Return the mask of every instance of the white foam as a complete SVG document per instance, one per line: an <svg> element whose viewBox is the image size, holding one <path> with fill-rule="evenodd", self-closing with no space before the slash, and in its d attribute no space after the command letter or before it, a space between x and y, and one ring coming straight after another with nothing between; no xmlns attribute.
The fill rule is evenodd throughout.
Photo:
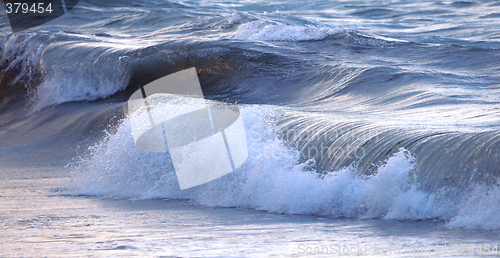
<svg viewBox="0 0 500 258"><path fill-rule="evenodd" d="M479 185L475 186L471 192L466 194L466 196L458 205L458 212L456 216L452 218L448 225L450 227L454 228L459 227L457 228L482 229L500 229L500 207L498 203L500 199L500 188L498 184L494 186L489 186Z"/></svg>
<svg viewBox="0 0 500 258"><path fill-rule="evenodd" d="M38 44L30 41L33 37L37 36L37 34L33 32L20 32L9 36L2 34L0 36L0 42L4 43L1 63L9 62L9 66L5 70L20 68L20 71L12 83L20 82L21 79L24 79L23 83L27 86L30 82L25 80L37 79L38 78L33 78L39 69L40 57L48 44Z"/></svg>
<svg viewBox="0 0 500 258"><path fill-rule="evenodd" d="M238 28L233 37L240 40L257 41L296 41L319 40L326 38L328 36L340 33L342 31L339 27L318 26L314 26L286 24L281 22L266 20L257 20L241 24Z"/></svg>
<svg viewBox="0 0 500 258"><path fill-rule="evenodd" d="M75 55L67 57L65 61L52 60L47 64L43 58L41 64L45 76L43 81L37 88L32 100L33 111L37 111L45 107L73 101L93 101L99 99L108 97L126 88L129 82L130 74L127 68L129 60L125 58L115 58L116 54L111 53L115 50L110 46L93 46L91 45L82 47L84 51L68 44L64 47L68 52L72 51L84 55L86 54L90 56L99 54L92 65L89 65L92 59L83 58L80 62L73 60ZM86 52L87 48L95 52L90 51ZM54 53L54 48L50 50Z"/></svg>
<svg viewBox="0 0 500 258"><path fill-rule="evenodd" d="M27 32L14 33L9 37L0 34L0 42L4 42L5 46L2 55L2 62L8 62L9 66L5 69L20 69L18 75L14 78L13 83L19 82L26 86L30 86L30 99L33 113L48 106L74 101L91 101L108 97L124 89L128 84L130 75L127 69L129 59L125 58L116 60L112 58L98 58L94 60L85 58L100 51L105 54L113 52L113 44L104 45L89 44L78 49L77 46L85 43L57 43L57 37L67 37L67 34L59 32L49 37L43 33ZM48 50L58 53L64 53L58 58L51 58ZM78 57L77 50L80 51L82 57ZM52 59L49 63L44 59ZM89 52L95 50L93 54Z"/></svg>
<svg viewBox="0 0 500 258"><path fill-rule="evenodd" d="M291 214L306 214L365 219L369 218L418 220L425 219L439 219L449 221L448 227L489 228L499 228L498 216L500 209L496 203L500 194L500 189L479 187L458 204L452 200L439 198L420 189L415 176L415 158L407 151L402 149L380 166L376 175L362 176L353 168L347 168L321 176L311 168L315 161L299 162L299 152L286 146L274 133L270 119L276 115L270 109L260 106L246 106L241 111L245 125L249 150L249 157L246 163L236 171L204 185L181 191L171 164L166 154L141 152L135 148L129 124L126 120L120 127L117 134L109 135L108 140L97 145L92 150L92 155L74 165L72 181L66 186L75 194L102 195L112 197L121 197L137 199L163 198L188 199L206 206L239 207Z"/></svg>
<svg viewBox="0 0 500 258"><path fill-rule="evenodd" d="M32 107L33 111L38 111L48 106L75 101L93 101L99 99L108 97L126 88L128 82L128 78L123 79L115 74L125 74L124 67L114 66L114 71L104 71L99 69L93 70L83 68L72 70L62 68L58 71L56 71L46 78L37 88L34 96L32 100Z"/></svg>

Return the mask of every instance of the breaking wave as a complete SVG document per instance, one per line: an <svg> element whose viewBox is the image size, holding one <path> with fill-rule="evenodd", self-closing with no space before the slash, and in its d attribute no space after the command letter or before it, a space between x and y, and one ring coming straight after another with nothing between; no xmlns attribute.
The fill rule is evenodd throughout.
<svg viewBox="0 0 500 258"><path fill-rule="evenodd" d="M117 133L108 135L107 139L91 148L91 153L72 165L72 180L66 185L69 195L94 195L112 197L138 199L155 199L160 198L190 200L201 205L224 207L241 207L280 213L320 215L337 218L342 217L362 219L376 218L402 220L429 220L436 219L446 221L448 227L460 227L493 229L500 228L497 218L500 213L500 208L495 204L500 196L500 187L496 184L490 185L482 184L472 185L459 195L449 195L456 192L455 186L450 184L433 191L424 190L425 181L419 180L416 166L417 158L404 148L400 149L378 166L375 173L366 176L353 166L346 167L338 170L319 173L314 168L314 160L301 161L299 150L288 147L275 133L275 127L271 121L278 115L269 108L256 106L244 106L241 111L247 132L249 155L248 161L234 172L206 184L182 191L180 190L173 167L168 155L164 153L147 153L139 151L135 146L132 138L130 125L126 120L121 124Z"/></svg>

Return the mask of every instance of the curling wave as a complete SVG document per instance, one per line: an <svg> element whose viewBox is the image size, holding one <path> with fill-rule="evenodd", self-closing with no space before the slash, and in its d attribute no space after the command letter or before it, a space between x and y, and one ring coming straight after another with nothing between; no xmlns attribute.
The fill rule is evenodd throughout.
<svg viewBox="0 0 500 258"><path fill-rule="evenodd" d="M249 148L249 158L243 167L232 173L204 185L181 192L168 154L160 153L145 153L137 150L130 136L131 129L126 120L120 125L117 133L108 135L107 139L93 147L91 153L73 164L72 181L66 185L68 194L77 195L95 195L113 197L139 199L154 199L159 198L191 200L202 205L225 207L239 207L291 214L308 214L332 217L397 219L402 220L419 220L438 219L446 221L449 227L485 228L490 229L500 228L497 218L500 213L500 209L494 203L499 198L500 188L497 183L489 184L483 182L471 183L463 191L456 191L457 182L451 181L432 191L426 190L425 184L432 183L432 178L423 178L418 168L419 159L404 148L397 148L369 175L364 174L355 165L332 171L317 173L313 159L301 162L300 151L287 146L275 132L276 128L269 122L280 115L268 108L256 106L244 106L241 110L247 132ZM486 210L479 207L488 207Z"/></svg>

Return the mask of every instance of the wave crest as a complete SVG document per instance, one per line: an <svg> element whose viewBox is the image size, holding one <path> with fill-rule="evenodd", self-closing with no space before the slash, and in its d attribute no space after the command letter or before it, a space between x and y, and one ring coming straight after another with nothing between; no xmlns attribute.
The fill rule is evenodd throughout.
<svg viewBox="0 0 500 258"><path fill-rule="evenodd" d="M272 120L277 114L266 107L246 106L241 109L241 114L244 120L249 146L249 157L246 163L235 172L203 185L183 191L179 188L174 170L167 154L163 153L145 153L136 149L132 139L130 126L126 121L120 126L118 132L92 148L92 154L73 164L72 179L66 186L71 195L96 195L112 197L139 199L152 199L159 198L191 200L201 205L225 207L239 207L291 214L305 214L363 219L374 218L406 220L417 220L440 219L448 222L448 227L465 227L500 228L500 223L494 218L500 214L500 208L493 204L500 196L499 186L489 186L477 185L459 195L451 195L442 192L453 191L453 188L442 188L435 192L425 191L417 178L415 162L417 158L412 156L407 150L401 149L379 166L375 174L363 175L353 166L325 173L318 173L314 168L314 160L300 162L300 152L288 146L275 135ZM485 212L477 207L489 207Z"/></svg>

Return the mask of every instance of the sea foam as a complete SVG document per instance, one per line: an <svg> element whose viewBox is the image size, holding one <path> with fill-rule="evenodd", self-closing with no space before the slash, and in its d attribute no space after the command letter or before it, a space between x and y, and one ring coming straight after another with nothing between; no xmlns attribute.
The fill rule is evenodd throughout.
<svg viewBox="0 0 500 258"><path fill-rule="evenodd" d="M167 153L146 153L135 148L129 123L126 119L116 133L108 136L105 140L91 148L89 155L80 159L72 164L72 178L66 185L70 194L103 196L114 198L128 198L136 200L164 198L190 200L201 205L223 207L240 207L289 214L303 214L325 216L337 218L404 220L423 220L436 219L446 221L448 227L458 227L495 229L500 228L500 224L497 219L500 214L500 208L495 204L500 196L500 187L494 186L474 185L461 196L452 197L423 191L417 181L415 170L415 157L405 149L401 149L379 166L377 172L372 175L363 175L354 167L349 167L336 171L320 174L314 170L314 160L301 161L299 151L289 147L274 134L273 118L277 115L271 108L263 106L242 106L241 111L247 132L249 156L245 164L234 172L206 184L182 191L179 188L174 169Z"/></svg>

